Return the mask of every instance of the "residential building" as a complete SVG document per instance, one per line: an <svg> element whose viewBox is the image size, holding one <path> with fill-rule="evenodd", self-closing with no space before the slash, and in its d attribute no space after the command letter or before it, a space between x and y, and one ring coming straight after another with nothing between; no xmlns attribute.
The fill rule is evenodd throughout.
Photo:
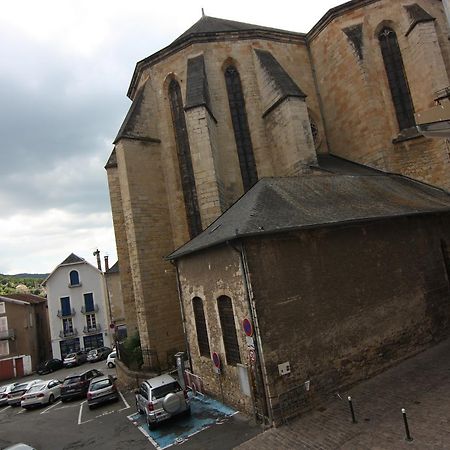
<svg viewBox="0 0 450 450"><path fill-rule="evenodd" d="M52 350L54 358L62 358L69 353L83 349L89 349L111 345L111 334L109 328L108 315L105 286L102 271L98 269L83 259L72 253L62 263L57 266L43 282L43 286L47 293Z"/></svg>
<svg viewBox="0 0 450 450"><path fill-rule="evenodd" d="M0 379L6 379L27 374L36 369L37 365L51 356L50 336L48 318L47 303L46 299L32 294L9 294L0 296Z"/></svg>
<svg viewBox="0 0 450 450"><path fill-rule="evenodd" d="M445 137L427 138L416 128L415 115L431 109L437 92L449 87L450 59L449 28L441 0L353 0L329 10L307 34L205 16L165 48L137 63L127 94L133 102L115 139L113 150L106 165L116 240L127 329L139 331L145 367L157 371L168 368L176 351L185 349L184 325L192 364L213 393L220 380L227 384L232 402L254 361L259 368L250 381L264 390L262 414L276 421L280 403L273 399L307 383L311 371L311 391L319 395L369 375L445 336L448 320L444 266L448 236L446 191L450 189L449 145ZM341 306L348 316L374 323L388 319L390 308L398 308L405 317L393 313L392 332L368 326L357 330L341 317L339 298L353 303ZM250 313L254 310L279 327L263 326L257 335L262 343L247 342L240 333L243 318L258 327ZM304 335L305 319L297 310L310 301L309 313L316 313L314 335ZM227 240L239 250L244 239L252 258L248 260L232 256ZM209 350L222 358L221 379L213 370ZM287 334L281 361L275 356L283 331ZM383 255L385 262L364 253L364 235L371 253ZM187 249L200 243L193 254L173 253L176 248ZM360 297L367 288L379 294L379 299ZM358 283L344 282L358 276L360 267L367 269ZM412 331L422 318L423 326L414 341ZM383 279L389 276L403 288L396 289ZM300 221L289 222L296 211L304 211ZM359 332L360 343L367 343L367 354L355 339ZM332 232L322 230L324 224L336 225ZM254 403L243 399L243 408L253 408ZM261 347L269 362L259 361ZM243 212L239 217L230 214L234 207ZM286 188L292 177L299 186ZM261 236L264 229L278 237ZM404 244L414 256L409 261ZM215 252L223 246L222 260ZM247 344L253 353L247 361ZM395 219L381 226L381 219ZM421 219L405 219L419 213ZM288 283L285 288L273 276ZM375 351L385 356L377 361ZM214 336L208 347L206 336ZM351 345L348 355L341 349ZM365 223L352 228L353 221ZM172 264L164 258L171 253ZM325 344L334 352L331 358Z"/></svg>

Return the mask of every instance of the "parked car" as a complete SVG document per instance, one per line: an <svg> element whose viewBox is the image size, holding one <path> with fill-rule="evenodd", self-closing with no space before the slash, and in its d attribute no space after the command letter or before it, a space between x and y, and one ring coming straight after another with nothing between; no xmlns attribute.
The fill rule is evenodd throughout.
<svg viewBox="0 0 450 450"><path fill-rule="evenodd" d="M110 401L119 401L119 394L115 382L116 378L110 375L98 377L91 380L87 394L87 402L90 409L99 404Z"/></svg>
<svg viewBox="0 0 450 450"><path fill-rule="evenodd" d="M108 347L101 347L92 350L88 353L87 357L87 361L92 362L99 361L107 358L107 357L112 351L112 349Z"/></svg>
<svg viewBox="0 0 450 450"><path fill-rule="evenodd" d="M0 387L0 406L7 404L8 400L8 396L9 392L19 383L11 383Z"/></svg>
<svg viewBox="0 0 450 450"><path fill-rule="evenodd" d="M34 380L22 383L17 384L9 393L8 396L8 405L13 406L19 406L21 402L21 397L34 385L38 383L42 383L43 381L44 380L36 379L38 380Z"/></svg>
<svg viewBox="0 0 450 450"><path fill-rule="evenodd" d="M117 354L116 351L113 351L108 355L106 363L109 368L111 368L115 367L115 359Z"/></svg>
<svg viewBox="0 0 450 450"><path fill-rule="evenodd" d="M35 450L35 448L23 443L20 443L5 447L4 446L3 450Z"/></svg>
<svg viewBox="0 0 450 450"><path fill-rule="evenodd" d="M163 375L146 380L141 384L139 389L136 393L136 404L138 412L145 415L149 428L152 429L161 422L181 413L190 414L190 402L186 390L183 390L179 382L169 375Z"/></svg>
<svg viewBox="0 0 450 450"><path fill-rule="evenodd" d="M64 367L72 367L80 365L87 361L87 355L85 351L81 350L80 351L68 354L64 359L63 361Z"/></svg>
<svg viewBox="0 0 450 450"><path fill-rule="evenodd" d="M36 384L31 387L21 398L21 406L26 409L29 409L33 407L52 403L61 396L61 386L62 382L58 380L48 380Z"/></svg>
<svg viewBox="0 0 450 450"><path fill-rule="evenodd" d="M70 375L64 379L63 384L61 388L61 400L64 402L70 399L78 397L85 397L88 391L90 381L94 378L98 377L103 375L103 373L95 369L90 369L92 370L87 370L79 374Z"/></svg>
<svg viewBox="0 0 450 450"><path fill-rule="evenodd" d="M37 373L41 375L53 372L60 369L64 367L63 361L59 359L50 359L38 365L37 372Z"/></svg>

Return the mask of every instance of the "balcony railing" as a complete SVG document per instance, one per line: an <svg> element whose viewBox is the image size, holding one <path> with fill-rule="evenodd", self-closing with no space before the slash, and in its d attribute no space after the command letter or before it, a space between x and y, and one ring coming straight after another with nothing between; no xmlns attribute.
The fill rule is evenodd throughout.
<svg viewBox="0 0 450 450"><path fill-rule="evenodd" d="M87 327L89 326L85 326L83 330L84 334L92 334L97 333L101 331L101 325L97 324L98 325Z"/></svg>
<svg viewBox="0 0 450 450"><path fill-rule="evenodd" d="M84 314L90 314L97 313L99 309L98 305L96 304L95 304L92 309L86 309L86 307L84 306L81 307L81 313Z"/></svg>
<svg viewBox="0 0 450 450"><path fill-rule="evenodd" d="M66 311L58 310L57 315L60 318L72 317L73 316L77 313L76 312L74 308L70 308L72 309L70 311Z"/></svg>
<svg viewBox="0 0 450 450"><path fill-rule="evenodd" d="M72 329L74 330L61 330L59 334L60 338L63 338L74 337L78 335L78 333L77 329Z"/></svg>
<svg viewBox="0 0 450 450"><path fill-rule="evenodd" d="M9 330L4 330L0 331L0 340L14 340L15 338L15 330L13 329L7 329Z"/></svg>

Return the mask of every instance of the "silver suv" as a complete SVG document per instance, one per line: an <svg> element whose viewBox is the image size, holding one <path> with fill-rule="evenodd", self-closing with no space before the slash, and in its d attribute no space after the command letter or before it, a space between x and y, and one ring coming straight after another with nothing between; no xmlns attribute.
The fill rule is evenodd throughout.
<svg viewBox="0 0 450 450"><path fill-rule="evenodd" d="M186 391L183 390L178 381L169 375L163 375L146 380L141 384L139 389L136 393L136 406L139 413L145 414L149 428L152 429L159 423L181 413L190 414L190 402Z"/></svg>

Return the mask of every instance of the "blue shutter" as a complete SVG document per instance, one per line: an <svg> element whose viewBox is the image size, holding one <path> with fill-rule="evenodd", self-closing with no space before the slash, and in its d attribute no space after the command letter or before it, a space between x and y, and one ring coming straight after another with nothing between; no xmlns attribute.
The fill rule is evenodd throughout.
<svg viewBox="0 0 450 450"><path fill-rule="evenodd" d="M88 294L84 294L84 296L85 308L86 312L93 312L94 310L94 303L93 294L91 293L86 293Z"/></svg>
<svg viewBox="0 0 450 450"><path fill-rule="evenodd" d="M73 270L72 270L69 275L70 279L70 285L78 285L80 284L79 279L79 275L77 271Z"/></svg>
<svg viewBox="0 0 450 450"><path fill-rule="evenodd" d="M70 299L69 297L64 297L60 299L61 303L61 309L63 316L66 316L71 314Z"/></svg>

